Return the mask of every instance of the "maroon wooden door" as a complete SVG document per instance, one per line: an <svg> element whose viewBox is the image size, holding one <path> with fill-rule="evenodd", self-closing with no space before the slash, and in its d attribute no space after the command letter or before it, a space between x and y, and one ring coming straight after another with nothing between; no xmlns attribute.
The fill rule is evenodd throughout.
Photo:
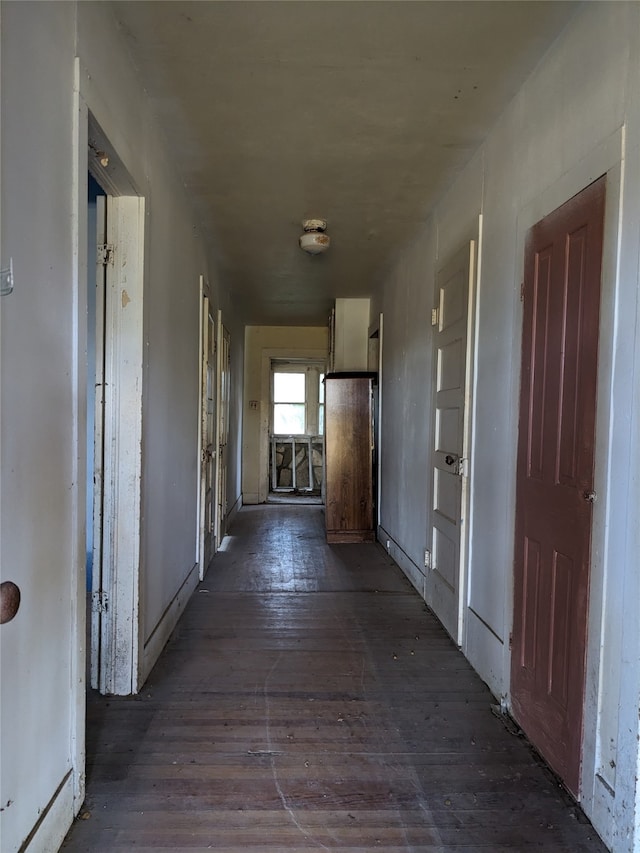
<svg viewBox="0 0 640 853"><path fill-rule="evenodd" d="M578 795L581 751L593 485L597 355L605 184L603 177L533 227L528 236L525 260L524 304L516 508L513 647L511 670L511 696L513 715L537 748L574 794Z"/></svg>

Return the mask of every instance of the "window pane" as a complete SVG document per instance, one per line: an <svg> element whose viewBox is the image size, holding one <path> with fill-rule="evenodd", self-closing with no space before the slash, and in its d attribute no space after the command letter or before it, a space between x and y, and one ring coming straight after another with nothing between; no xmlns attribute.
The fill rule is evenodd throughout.
<svg viewBox="0 0 640 853"><path fill-rule="evenodd" d="M324 405L319 405L319 421L318 428L319 426L318 433L320 435L324 435Z"/></svg>
<svg viewBox="0 0 640 853"><path fill-rule="evenodd" d="M322 404L324 403L324 374L320 374L319 379L319 403Z"/></svg>
<svg viewBox="0 0 640 853"><path fill-rule="evenodd" d="M274 433L280 435L301 434L305 433L305 404L286 404L274 404Z"/></svg>
<svg viewBox="0 0 640 853"><path fill-rule="evenodd" d="M306 373L276 373L274 375L274 402L305 403L305 385Z"/></svg>

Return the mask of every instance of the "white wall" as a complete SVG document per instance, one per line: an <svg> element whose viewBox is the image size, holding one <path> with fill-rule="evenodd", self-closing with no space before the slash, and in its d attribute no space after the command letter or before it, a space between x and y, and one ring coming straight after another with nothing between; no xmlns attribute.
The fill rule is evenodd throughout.
<svg viewBox="0 0 640 853"><path fill-rule="evenodd" d="M23 597L16 619L1 627L1 754L2 850L17 850L60 785L66 813L70 813L74 780L65 780L71 767L71 735L76 708L69 695L73 673L71 600L76 593L71 569L84 559L84 542L74 518L74 502L79 495L75 478L81 465L71 418L79 395L85 395L76 372L77 333L74 324L73 260L70 227L72 212L71 142L74 38L74 6L54 4L3 4L1 41L2 85L1 266L14 257L15 291L0 299L1 505L0 578L18 583ZM54 833L62 831L59 816L53 813Z"/></svg>
<svg viewBox="0 0 640 853"><path fill-rule="evenodd" d="M334 346L334 354L332 370L336 372L366 371L368 367L368 334L370 318L370 298L336 298L335 303Z"/></svg>
<svg viewBox="0 0 640 853"><path fill-rule="evenodd" d="M84 633L86 350L86 234L79 234L75 205L86 193L86 149L73 151L76 139L74 101L76 55L80 62L80 98L95 116L146 203L143 407L141 593L143 608L142 640L167 636L176 612L162 619L194 567L196 557L199 277L203 273L212 284L214 307L222 307L235 344L235 391L242 380L242 333L199 231L183 188L166 157L147 101L106 5L93 3L2 3L2 109L1 262L12 255L16 273L16 292L0 300L1 442L1 578L19 583L23 601L16 619L2 627L1 753L2 851L17 851L37 824L32 849L56 850L83 796L84 750ZM232 407L229 490L233 500L240 494L239 461L242 410L239 399Z"/></svg>
<svg viewBox="0 0 640 853"><path fill-rule="evenodd" d="M243 503L249 504L266 502L269 489L268 480L268 444L271 394L270 377L270 358L326 359L328 355L329 334L327 327L303 327L247 326L245 332L244 403L244 422L242 462L242 481ZM252 408L252 402L257 403L257 407Z"/></svg>
<svg viewBox="0 0 640 853"><path fill-rule="evenodd" d="M640 45L640 7L636 4L585 4L497 123L483 145L402 256L378 298L384 312L383 419L381 524L395 542L400 562L414 582L422 578L429 601L429 579L420 568L427 539L427 517L430 500L428 454L431 438L426 408L431 398L431 337L429 320L435 271L462 242L470 225L482 214L481 264L477 320L478 336L472 458L471 572L469 580L465 653L497 696L509 696L509 633L512 622L512 577L515 477L521 325L520 287L526 229L606 171L609 177L603 285L598 401L596 487L599 497L595 504L582 792L583 805L604 838L616 851L631 851L638 833L637 797L639 665L637 549L639 527L627 507L637 505L639 483L632 464L640 452L640 431L632 432L631 413L638 411L638 313L638 259L640 203Z"/></svg>

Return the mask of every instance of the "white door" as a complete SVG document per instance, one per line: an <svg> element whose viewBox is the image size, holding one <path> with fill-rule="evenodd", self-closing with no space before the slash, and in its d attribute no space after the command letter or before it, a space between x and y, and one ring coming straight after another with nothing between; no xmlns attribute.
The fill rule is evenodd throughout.
<svg viewBox="0 0 640 853"><path fill-rule="evenodd" d="M202 298L201 361L202 368L201 379L201 461L200 496L199 574L202 581L211 558L217 549L215 516L216 516L215 469L217 457L216 442L215 398L216 390L216 352L215 321L209 297L203 291Z"/></svg>
<svg viewBox="0 0 640 853"><path fill-rule="evenodd" d="M97 320L97 329L102 329L101 354L97 353L95 362L103 364L100 393L96 393L96 440L96 468L100 468L100 480L96 479L94 514L95 520L92 597L92 684L103 693L126 695L138 691L140 672L139 616L139 594L142 452L143 278L144 244L144 198L108 195L106 199L106 241L104 255L104 297L98 300L104 313Z"/></svg>
<svg viewBox="0 0 640 853"><path fill-rule="evenodd" d="M96 200L96 244L98 248L95 258L88 258L88 263L95 263L95 386L93 451L93 543L91 589L91 611L89 616L91 628L91 685L93 689L100 689L100 672L102 624L102 615L106 606L102 573L102 556L103 552L102 525L104 490L104 440L105 388L104 383L106 270L105 257L100 248L107 244L106 217L106 196L98 196Z"/></svg>
<svg viewBox="0 0 640 853"><path fill-rule="evenodd" d="M436 274L435 307L432 322L434 326L435 375L434 384L434 441L432 461L433 479L431 571L429 600L434 611L454 640L461 645L462 637L465 587L466 543L468 521L469 403L471 379L470 336L476 243L471 240Z"/></svg>
<svg viewBox="0 0 640 853"><path fill-rule="evenodd" d="M221 311L218 311L217 337L218 367L218 384L217 429L218 456L217 489L218 499L216 529L217 540L218 546L226 533L226 527L228 511L227 484L227 471L228 467L227 450L229 431L230 388L230 334L223 324Z"/></svg>

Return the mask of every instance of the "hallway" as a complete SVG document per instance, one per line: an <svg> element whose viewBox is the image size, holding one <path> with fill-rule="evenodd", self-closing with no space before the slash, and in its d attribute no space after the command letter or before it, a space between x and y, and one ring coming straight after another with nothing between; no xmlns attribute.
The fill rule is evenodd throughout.
<svg viewBox="0 0 640 853"><path fill-rule="evenodd" d="M326 546L321 506L246 506L237 516L225 548L215 558L139 697L88 699L87 799L63 846L63 851L260 851L400 851L462 853L541 850L545 853L594 853L605 850L593 829L522 740L510 733L491 712L492 696L379 545Z"/></svg>

